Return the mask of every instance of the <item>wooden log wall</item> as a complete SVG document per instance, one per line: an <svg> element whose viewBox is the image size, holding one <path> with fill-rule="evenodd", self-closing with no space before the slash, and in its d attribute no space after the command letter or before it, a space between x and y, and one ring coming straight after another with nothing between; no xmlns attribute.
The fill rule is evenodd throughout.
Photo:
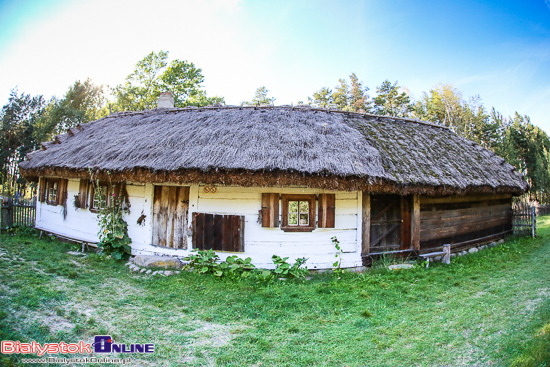
<svg viewBox="0 0 550 367"><path fill-rule="evenodd" d="M497 195L480 195L439 197L435 198L429 197L420 197L420 250L441 246L446 243L452 244L476 239L504 232L512 229L511 195L505 194Z"/></svg>

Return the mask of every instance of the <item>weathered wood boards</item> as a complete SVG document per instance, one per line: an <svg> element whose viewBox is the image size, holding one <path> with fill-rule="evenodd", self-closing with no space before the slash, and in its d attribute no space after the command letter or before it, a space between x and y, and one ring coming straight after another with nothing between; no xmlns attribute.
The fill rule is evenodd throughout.
<svg viewBox="0 0 550 367"><path fill-rule="evenodd" d="M511 195L506 194L435 197L384 195L374 195L363 192L363 209L362 256L370 254L401 251L409 249L419 251L440 246L445 243L456 243L478 239L508 231L511 229Z"/></svg>
<svg viewBox="0 0 550 367"><path fill-rule="evenodd" d="M170 247L178 249L187 249L187 220L189 197L189 187L163 186L155 186L154 192L153 213L153 244L160 246Z"/></svg>
<svg viewBox="0 0 550 367"><path fill-rule="evenodd" d="M475 239L503 232L511 229L511 222L512 216L510 195L478 195L473 196L434 198L420 198L420 244L423 249L439 246L443 243L456 243Z"/></svg>
<svg viewBox="0 0 550 367"><path fill-rule="evenodd" d="M202 250L212 249L217 251L240 252L244 252L244 225L245 221L244 216L201 213L194 213L192 226L193 234L193 247Z"/></svg>

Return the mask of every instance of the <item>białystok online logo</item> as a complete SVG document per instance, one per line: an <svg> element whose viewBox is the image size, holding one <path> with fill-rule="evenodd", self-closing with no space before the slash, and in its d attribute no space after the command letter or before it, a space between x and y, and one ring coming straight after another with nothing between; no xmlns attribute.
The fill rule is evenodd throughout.
<svg viewBox="0 0 550 367"><path fill-rule="evenodd" d="M94 343L90 344L82 341L78 343L67 343L63 342L55 343L46 343L42 345L33 341L30 343L22 343L18 341L1 341L1 354L36 354L39 356L46 354L70 353L68 354L101 353L154 353L154 344L123 344L115 343L110 335L94 336ZM92 346L94 351L92 352Z"/></svg>

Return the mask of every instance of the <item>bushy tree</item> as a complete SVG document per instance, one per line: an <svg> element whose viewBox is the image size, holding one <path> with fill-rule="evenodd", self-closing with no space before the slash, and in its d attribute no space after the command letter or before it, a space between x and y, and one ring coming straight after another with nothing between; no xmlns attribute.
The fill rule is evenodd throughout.
<svg viewBox="0 0 550 367"><path fill-rule="evenodd" d="M0 113L0 172L3 189L9 191L17 185L24 185L25 181L19 177L18 164L25 156L29 152L35 150L40 142L34 138L34 130L36 122L44 112L46 102L42 95L32 97L28 94L23 93L19 94L17 90L13 89L6 105L4 105Z"/></svg>
<svg viewBox="0 0 550 367"><path fill-rule="evenodd" d="M208 105L225 102L222 97L207 97L205 92L201 88L204 78L201 69L196 67L193 63L176 59L168 63L168 51L161 51L157 53L152 52L137 63L133 72L126 77L126 82L114 88L114 96L116 100L114 108L117 111L132 111L152 109L157 107L158 98L162 92L171 92L174 98L174 107L184 107L188 105Z"/></svg>
<svg viewBox="0 0 550 367"><path fill-rule="evenodd" d="M408 117L410 112L412 109L410 98L406 92L400 92L400 88L397 83L397 81L393 84L386 79L380 86L376 88L377 95L374 99L374 109L376 114L397 117Z"/></svg>

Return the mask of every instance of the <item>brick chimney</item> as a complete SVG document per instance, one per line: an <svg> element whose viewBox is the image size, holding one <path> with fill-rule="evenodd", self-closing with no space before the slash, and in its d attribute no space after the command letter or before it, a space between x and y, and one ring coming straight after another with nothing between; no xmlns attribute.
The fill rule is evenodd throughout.
<svg viewBox="0 0 550 367"><path fill-rule="evenodd" d="M165 92L161 93L158 100L158 104L157 108L174 108L174 98L171 92Z"/></svg>

